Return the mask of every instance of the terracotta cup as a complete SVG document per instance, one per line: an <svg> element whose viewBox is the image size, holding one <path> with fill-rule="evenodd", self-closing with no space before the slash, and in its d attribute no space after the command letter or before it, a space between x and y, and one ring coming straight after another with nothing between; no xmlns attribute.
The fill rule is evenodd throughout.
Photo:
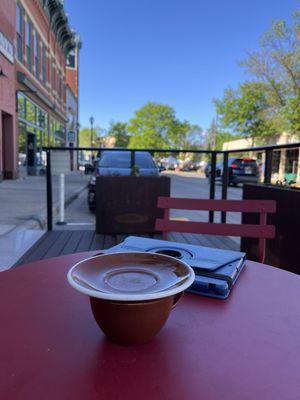
<svg viewBox="0 0 300 400"><path fill-rule="evenodd" d="M107 300L103 300L98 298L90 297L91 308L95 319L98 325L108 338L115 343L123 345L137 345L147 343L161 330L168 318L171 311L182 297L184 292L182 292L175 295L155 300L144 301L122 302Z"/></svg>
<svg viewBox="0 0 300 400"><path fill-rule="evenodd" d="M139 252L123 252L102 255L78 262L68 273L68 280L72 287L82 293L89 296L92 310L95 319L101 329L110 340L123 345L134 345L148 342L163 327L172 309L183 295L184 290L192 284L194 279L194 273L191 267L179 260L165 255Z"/></svg>

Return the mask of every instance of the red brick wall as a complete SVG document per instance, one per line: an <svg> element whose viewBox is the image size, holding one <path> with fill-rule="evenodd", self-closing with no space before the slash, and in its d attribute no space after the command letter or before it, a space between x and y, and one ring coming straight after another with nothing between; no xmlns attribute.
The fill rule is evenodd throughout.
<svg viewBox="0 0 300 400"><path fill-rule="evenodd" d="M20 2L25 9L25 13L29 16L33 24L40 32L43 40L46 44L48 48L47 53L47 76L46 80L47 84L46 89L35 77L35 76L28 71L19 63L20 69L28 75L28 78L32 80L37 87L53 102L54 102L58 111L65 115L66 113L66 80L65 71L66 59L57 41L53 32L50 28L49 21L43 9L39 0L21 0ZM58 89L58 68L61 72L62 80L62 92L59 96ZM51 79L53 75L51 72L51 68L55 68L55 80Z"/></svg>
<svg viewBox="0 0 300 400"><path fill-rule="evenodd" d="M0 76L0 175L2 175L4 162L3 161L3 156L5 156L5 164L7 176L13 177L16 175L17 163L16 155L17 149L17 145L15 119L15 111L16 107L15 102L15 84L14 65L4 57L0 52L0 68L5 76ZM15 41L15 12L16 14L15 5L15 1L11 0L0 0L0 30L13 44ZM4 112L12 115L13 124L6 129L6 136L5 140L6 148L5 155L3 154L4 132L2 129L2 116Z"/></svg>

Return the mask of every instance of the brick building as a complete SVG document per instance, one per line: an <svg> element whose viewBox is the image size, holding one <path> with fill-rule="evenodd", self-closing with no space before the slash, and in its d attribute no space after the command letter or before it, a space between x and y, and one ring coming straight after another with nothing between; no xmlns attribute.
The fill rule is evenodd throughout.
<svg viewBox="0 0 300 400"><path fill-rule="evenodd" d="M79 128L79 54L81 47L80 35L75 35L75 46L73 50L71 50L68 56L66 70L66 96L67 118L67 135L66 140L68 146L78 146L79 142L78 140ZM72 153L71 154L72 158L71 163L72 170L76 167L76 155Z"/></svg>
<svg viewBox="0 0 300 400"><path fill-rule="evenodd" d="M28 174L32 175L36 174L44 168L45 157L40 148L44 145L64 145L66 138L67 111L66 106L66 61L69 53L76 45L74 32L70 29L62 0L0 0L0 31L2 26L6 27L5 34L10 43L14 45L13 63L9 60L2 63L2 58L0 58L0 65L7 77L1 79L1 84L6 86L3 98L0 97L0 109L2 113L2 139L5 145L2 152L2 169L4 177L13 178L19 175ZM8 122L11 116L12 122Z"/></svg>
<svg viewBox="0 0 300 400"><path fill-rule="evenodd" d="M0 181L4 178L13 178L16 176L17 164L16 156L17 152L17 148L15 136L16 124L15 78L14 55L15 27L15 2L10 0L1 0L0 3Z"/></svg>

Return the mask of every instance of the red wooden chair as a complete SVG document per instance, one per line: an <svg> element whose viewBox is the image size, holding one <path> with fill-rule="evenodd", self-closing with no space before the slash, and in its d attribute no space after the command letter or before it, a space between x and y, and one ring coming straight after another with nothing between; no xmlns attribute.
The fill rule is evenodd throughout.
<svg viewBox="0 0 300 400"><path fill-rule="evenodd" d="M164 208L164 218L156 220L155 229L163 232L163 239L167 240L168 236L168 232L181 232L201 234L248 237L259 239L258 252L258 261L263 263L265 256L265 251L266 239L271 239L275 237L275 226L271 225L267 225L267 213L274 213L276 210L276 201L272 200L215 200L193 199L180 198L158 197L158 208ZM212 211L245 212L250 213L260 213L259 224L242 224L214 223L198 222L171 220L169 217L169 209L197 210Z"/></svg>

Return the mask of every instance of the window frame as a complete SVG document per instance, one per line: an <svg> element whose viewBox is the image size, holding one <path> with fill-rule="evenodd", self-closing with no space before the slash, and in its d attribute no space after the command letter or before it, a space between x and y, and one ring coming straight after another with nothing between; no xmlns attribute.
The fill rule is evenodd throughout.
<svg viewBox="0 0 300 400"><path fill-rule="evenodd" d="M45 86L47 79L47 50L46 46L44 42L42 42L42 53L41 57L42 71L42 81Z"/></svg>
<svg viewBox="0 0 300 400"><path fill-rule="evenodd" d="M35 75L38 80L40 80L40 72L41 68L40 57L40 43L41 41L39 33L35 29L34 36L34 42L33 46L34 50L34 55L35 71Z"/></svg>
<svg viewBox="0 0 300 400"><path fill-rule="evenodd" d="M17 44L16 49L17 57L19 61L23 62L24 58L24 48L23 44L24 36L24 10L20 3L17 3L16 8L16 40Z"/></svg>
<svg viewBox="0 0 300 400"><path fill-rule="evenodd" d="M32 65L33 67L32 58L32 38L33 26L32 22L27 15L27 18L25 26L25 42L26 50L27 66L30 72L32 72Z"/></svg>

